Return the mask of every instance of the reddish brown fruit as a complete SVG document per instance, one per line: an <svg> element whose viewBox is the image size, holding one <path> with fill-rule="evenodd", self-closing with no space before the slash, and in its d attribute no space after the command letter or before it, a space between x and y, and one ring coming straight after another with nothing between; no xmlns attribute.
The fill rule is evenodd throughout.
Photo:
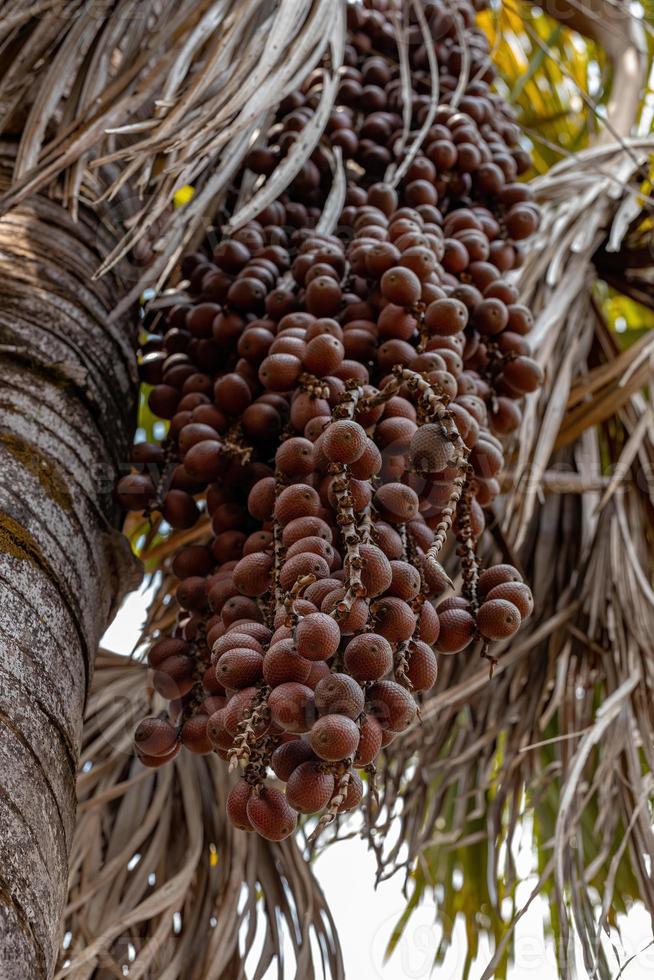
<svg viewBox="0 0 654 980"><path fill-rule="evenodd" d="M518 582L506 582L492 588L487 596L488 600L500 599L507 600L512 603L518 608L521 618L523 621L530 616L533 611L533 597L530 589L526 584Z"/></svg>
<svg viewBox="0 0 654 980"><path fill-rule="evenodd" d="M461 651L468 646L475 636L476 627L474 618L467 610L454 608L439 612L440 632L435 646L438 651L444 653L453 653Z"/></svg>
<svg viewBox="0 0 654 980"><path fill-rule="evenodd" d="M274 688L284 683L295 682L306 684L311 671L311 665L310 661L301 656L294 647L292 639L283 639L270 647L263 660L263 677L266 683Z"/></svg>
<svg viewBox="0 0 654 980"><path fill-rule="evenodd" d="M321 810L329 803L334 791L334 776L323 771L320 763L308 761L302 763L293 771L288 780L286 788L286 797L289 804L297 811L304 814L312 814Z"/></svg>
<svg viewBox="0 0 654 980"><path fill-rule="evenodd" d="M287 783L291 775L297 767L304 763L315 759L313 751L307 741L298 738L280 745L273 752L271 758L271 766L277 777Z"/></svg>
<svg viewBox="0 0 654 980"><path fill-rule="evenodd" d="M169 755L173 750L177 741L177 734L175 729L167 720L156 717L148 717L139 722L134 734L134 739L138 753L156 757Z"/></svg>
<svg viewBox="0 0 654 980"><path fill-rule="evenodd" d="M302 617L298 623L296 630L296 638L297 650L300 655L310 661L321 661L330 659L338 649L341 637L341 632L337 622L330 616L322 612L316 612Z"/></svg>
<svg viewBox="0 0 654 980"><path fill-rule="evenodd" d="M410 639L415 629L416 617L409 605L402 600L394 597L384 597L374 603L371 609L374 619L376 632L386 638L391 644Z"/></svg>
<svg viewBox="0 0 654 980"><path fill-rule="evenodd" d="M316 711L313 690L307 686L296 682L289 682L280 685L273 689L268 698L271 720L280 728L293 733L299 733L309 731L315 718Z"/></svg>
<svg viewBox="0 0 654 980"><path fill-rule="evenodd" d="M360 686L353 677L343 673L331 673L318 683L315 689L315 702L317 710L321 715L332 714L341 714L355 720L363 712L364 702L364 696Z"/></svg>
<svg viewBox="0 0 654 980"><path fill-rule="evenodd" d="M220 655L215 668L217 681L226 688L239 689L248 687L256 683L262 677L263 657L259 652L245 648L238 648Z"/></svg>
<svg viewBox="0 0 654 980"><path fill-rule="evenodd" d="M255 552L240 559L233 572L233 580L236 587L246 596L254 597L262 595L270 588L271 574L273 563L272 555L262 552Z"/></svg>
<svg viewBox="0 0 654 980"><path fill-rule="evenodd" d="M401 732L410 726L416 718L417 709L414 699L408 691L394 681L379 681L371 686L367 694L367 709L377 720L383 729L389 729L394 732Z"/></svg>
<svg viewBox="0 0 654 980"><path fill-rule="evenodd" d="M360 776L355 772L350 771L349 779L344 801L338 806L338 813L348 812L358 806L362 800L364 787Z"/></svg>
<svg viewBox="0 0 654 980"><path fill-rule="evenodd" d="M232 788L228 795L226 805L226 810L228 817L233 825L239 829L250 832L255 830L247 814L247 806L252 795L253 790L252 786L243 780L239 780Z"/></svg>
<svg viewBox="0 0 654 980"><path fill-rule="evenodd" d="M437 675L437 659L431 647L424 642L419 640L411 643L408 654L408 662L407 675L415 691L426 691L432 688L436 681Z"/></svg>
<svg viewBox="0 0 654 980"><path fill-rule="evenodd" d="M508 638L517 632L521 623L521 617L518 608L511 602L504 598L486 599L479 608L477 615L477 627L482 636L490 640L498 640Z"/></svg>
<svg viewBox="0 0 654 980"><path fill-rule="evenodd" d="M382 738L383 730L377 719L372 715L366 715L360 724L360 737L359 744L354 759L354 765L359 768L364 768L375 760L382 746Z"/></svg>
<svg viewBox="0 0 654 980"><path fill-rule="evenodd" d="M197 714L185 722L181 730L181 741L184 747L195 754L205 755L209 753L213 750L213 745L211 740L208 735L208 718L206 714Z"/></svg>
<svg viewBox="0 0 654 980"><path fill-rule="evenodd" d="M502 583L511 582L522 582L523 580L519 572L512 566L508 564L499 564L490 567L482 572L479 577L478 584L478 590L481 595L487 595L494 588Z"/></svg>
<svg viewBox="0 0 654 980"><path fill-rule="evenodd" d="M320 448L331 462L347 464L357 461L363 454L366 449L367 439L365 430L356 422L348 420L338 420L330 424L320 438Z"/></svg>
<svg viewBox="0 0 654 980"><path fill-rule="evenodd" d="M337 714L329 714L318 719L311 729L309 736L309 742L316 755L326 761L339 761L354 756L359 743L359 730L355 722L345 716Z"/></svg>
<svg viewBox="0 0 654 980"><path fill-rule="evenodd" d="M193 678L195 667L194 661L191 657L176 655L165 659L153 673L152 682L158 693L169 700L183 696L189 692L193 685Z"/></svg>
<svg viewBox="0 0 654 980"><path fill-rule="evenodd" d="M378 488L374 498L375 505L383 519L393 524L403 524L418 516L419 502L416 493L409 487L400 483L388 483Z"/></svg>
<svg viewBox="0 0 654 980"><path fill-rule="evenodd" d="M280 841L290 836L296 828L297 822L297 813L292 809L283 793L273 788L263 787L258 792L254 790L247 803L246 810L247 817L253 828L263 837L272 841Z"/></svg>
<svg viewBox="0 0 654 980"><path fill-rule="evenodd" d="M363 683L379 680L383 677L392 669L393 663L392 647L385 637L375 633L362 633L351 640L346 648L344 656L345 667L352 677Z"/></svg>

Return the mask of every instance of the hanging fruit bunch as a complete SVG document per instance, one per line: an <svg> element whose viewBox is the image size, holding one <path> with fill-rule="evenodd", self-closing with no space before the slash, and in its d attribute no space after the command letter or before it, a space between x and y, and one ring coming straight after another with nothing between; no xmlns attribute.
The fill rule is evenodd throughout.
<svg viewBox="0 0 654 980"><path fill-rule="evenodd" d="M468 2L417 4L407 33L411 88L408 104L401 76L394 2L347 6L349 35L341 84L323 139L283 196L213 249L187 255L183 262L184 300L167 309L142 351L141 368L153 413L171 423L162 444L134 446L134 472L120 480L117 493L124 508L162 516L173 529L189 529L206 513L211 521L211 540L181 547L173 561L179 618L172 635L158 638L148 653L154 688L170 702L168 713L142 720L136 731L136 749L145 765L160 766L184 748L200 753L216 752L241 776L229 795L228 814L236 826L278 841L294 831L298 814L321 814L317 830L361 802L363 770L373 774L377 753L416 721L418 700L436 681L439 658L475 645L492 661L491 643L513 636L532 609L531 591L511 565L480 568L476 545L485 527L484 510L499 492L504 437L519 427L522 397L541 385L541 369L528 354L532 319L505 274L520 264L520 243L537 229L538 215L528 187L515 179L530 166L509 108L491 89L493 74L486 39L474 25L475 10ZM268 175L292 146L319 102L319 75L285 99L265 141L251 152L245 169ZM348 180L337 236L316 227L332 182L331 155L339 147ZM463 584L458 595L440 560L453 542ZM433 98L436 65L440 96Z"/></svg>

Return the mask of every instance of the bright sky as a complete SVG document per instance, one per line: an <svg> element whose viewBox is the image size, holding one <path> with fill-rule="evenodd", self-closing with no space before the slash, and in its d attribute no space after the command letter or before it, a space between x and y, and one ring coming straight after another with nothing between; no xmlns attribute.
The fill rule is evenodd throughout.
<svg viewBox="0 0 654 980"><path fill-rule="evenodd" d="M413 916L396 951L388 963L384 963L384 951L394 925L403 911L402 880L399 875L374 889L375 860L363 841L355 839L337 843L317 860L315 870L334 916L342 944L347 980L425 980L432 975L439 980L462 980L466 934L462 920L455 924L454 941L443 966L431 975L434 952L438 941L437 910L432 900L423 903ZM510 980L558 980L551 947L545 942L543 928L544 902L536 901L516 927L516 963L509 972ZM639 905L621 919L622 949L615 934L613 938L619 950L619 959L611 957L615 967L613 978L617 980L620 966L634 954L638 954L619 976L625 980L650 980L654 975L654 945L651 922L643 907ZM106 648L125 654L132 649L144 618L148 595L147 591L134 593L128 598L102 640ZM518 891L519 904L527 898L534 884L529 841L523 843L516 857L517 870L524 880ZM481 944L480 953L470 974L470 980L479 980L490 957L489 944ZM579 980L588 975L578 954ZM293 964L289 964L287 976L294 977ZM276 970L270 970L265 979L276 977Z"/></svg>

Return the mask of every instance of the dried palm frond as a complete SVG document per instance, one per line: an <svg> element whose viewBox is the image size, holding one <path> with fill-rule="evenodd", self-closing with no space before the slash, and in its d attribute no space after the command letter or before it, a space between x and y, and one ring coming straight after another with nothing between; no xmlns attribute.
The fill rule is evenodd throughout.
<svg viewBox="0 0 654 980"><path fill-rule="evenodd" d="M294 960L297 978L314 978L316 964L322 960L324 975L339 979L345 975L333 921L321 891L295 840L276 845L234 829L224 817L225 798L230 784L225 768L217 758L185 755L159 770L146 769L132 754L133 727L140 716L157 708L157 695L146 687L146 665L101 650L97 660L93 690L88 705L78 787L79 817L72 852L64 944L56 977L91 978L121 977L127 967L130 977L156 977L160 980L218 980L245 977L246 958L249 976L262 977L273 960Z"/></svg>
<svg viewBox="0 0 654 980"><path fill-rule="evenodd" d="M630 248L640 235L651 204L641 193L642 164L654 150L654 140L629 141L626 149L615 145L587 151L533 183L544 208L542 227L520 273L521 292L537 316L530 340L547 376L543 390L529 397L515 445L507 495L495 529L504 557L523 568L534 592L536 613L527 631L501 650L493 679L475 653L443 657L437 690L423 706L421 725L398 740L380 768L381 807L368 832L383 878L404 867L411 898L391 943L391 949L426 889L435 890L443 936L437 959L444 958L457 912L467 916L468 962L476 956L480 927L495 937L495 952L483 977L505 976L513 928L525 909L517 906L514 854L521 837L531 833L538 848L538 888L552 900L551 922L561 976L570 975L571 934L580 942L588 976L612 977L601 939L618 915L639 899L654 916L652 801L654 786L653 711L654 561L654 420L651 386L654 375L654 333L620 353L593 294L593 256ZM456 870L464 872L461 889L450 887Z"/></svg>
<svg viewBox="0 0 654 980"><path fill-rule="evenodd" d="M260 130L268 124L270 112L322 62L319 106L297 143L275 171L232 218L232 225L249 213L255 214L287 186L319 140L333 101L345 40L345 7L341 0L136 0L120 0L104 12L94 0L48 0L28 6L13 0L3 7L0 30L0 134L19 140L12 187L0 199L3 211L58 179L57 192L75 214L80 200L101 196L110 200L123 188L139 198L140 206L125 235L105 259L102 269L107 269L147 236L152 259L122 306L138 296L145 282L164 281L192 237L211 223L230 182ZM190 204L176 211L170 206L175 190L192 184L196 192Z"/></svg>

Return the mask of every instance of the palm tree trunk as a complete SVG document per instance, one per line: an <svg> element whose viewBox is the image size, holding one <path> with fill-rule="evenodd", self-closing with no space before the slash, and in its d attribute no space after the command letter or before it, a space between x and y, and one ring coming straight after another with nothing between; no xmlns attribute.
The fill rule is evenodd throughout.
<svg viewBox="0 0 654 980"><path fill-rule="evenodd" d="M84 211L75 223L62 206L42 196L0 218L0 828L0 978L44 979L53 975L66 892L69 852L75 821L75 780L82 715L98 641L123 592L134 586L135 566L125 540L113 529L117 516L112 490L116 473L127 457L138 387L130 326L126 319L110 323L108 315L123 287L114 273L94 283L92 273L113 243L112 234L91 211ZM0 165L0 188L7 188L10 175L4 160Z"/></svg>

